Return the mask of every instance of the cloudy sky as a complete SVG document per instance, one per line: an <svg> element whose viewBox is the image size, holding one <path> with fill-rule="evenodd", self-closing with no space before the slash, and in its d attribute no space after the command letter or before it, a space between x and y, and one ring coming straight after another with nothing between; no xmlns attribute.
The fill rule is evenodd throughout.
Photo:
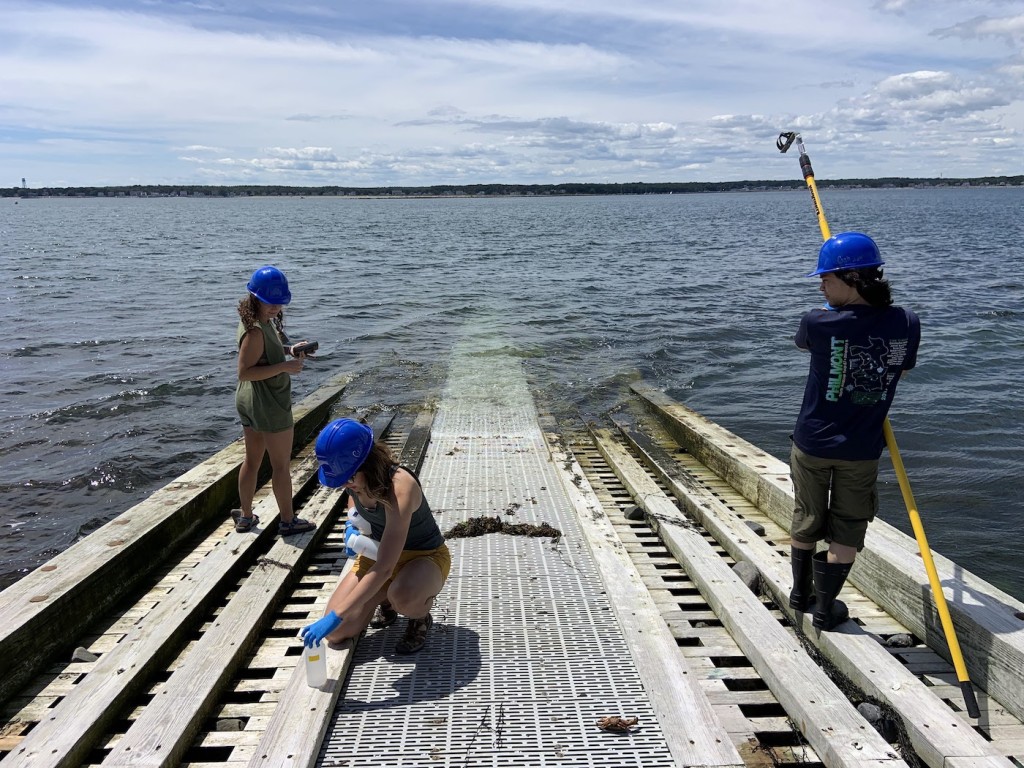
<svg viewBox="0 0 1024 768"><path fill-rule="evenodd" d="M819 179L889 176L957 177L1024 174L1024 0L571 0L64 0L0 0L0 169L0 186L56 186L146 184L428 185L433 184L740 180L800 178L797 158L774 149L780 130L801 132Z"/></svg>

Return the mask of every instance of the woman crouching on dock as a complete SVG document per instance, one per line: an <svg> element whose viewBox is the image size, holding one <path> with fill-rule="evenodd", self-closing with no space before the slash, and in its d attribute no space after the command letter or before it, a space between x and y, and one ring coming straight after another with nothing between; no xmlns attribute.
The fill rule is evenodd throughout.
<svg viewBox="0 0 1024 768"><path fill-rule="evenodd" d="M318 436L316 444L320 483L329 487L345 487L349 492L356 513L371 525L369 538L379 543L374 561L364 549L331 596L325 616L300 631L306 646L318 645L323 639L333 644L360 634L366 626L385 627L394 622L400 613L408 617L406 632L394 650L404 655L421 651L433 622L430 610L449 573L452 559L416 475L396 462L386 444L375 442L370 427L350 419L339 419L330 423ZM346 546L354 548L354 538L362 536L351 521L346 526Z"/></svg>

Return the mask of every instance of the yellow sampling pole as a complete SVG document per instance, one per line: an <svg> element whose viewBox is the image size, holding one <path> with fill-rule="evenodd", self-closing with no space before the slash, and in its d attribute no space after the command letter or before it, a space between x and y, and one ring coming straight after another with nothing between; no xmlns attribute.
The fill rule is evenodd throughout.
<svg viewBox="0 0 1024 768"><path fill-rule="evenodd" d="M883 431L902 494L928 576L937 609L966 705L968 714L972 718L978 718L980 714L978 706L961 651L939 578L936 570L923 526L890 422L887 417L883 424Z"/></svg>
<svg viewBox="0 0 1024 768"><path fill-rule="evenodd" d="M789 132L780 134L777 143L777 148L784 154L795 141L798 146L800 166L806 183L812 195L812 200L823 240L828 240L831 236L829 226L825 217L816 185L810 160L799 133Z"/></svg>
<svg viewBox="0 0 1024 768"><path fill-rule="evenodd" d="M889 419L883 422L883 432L885 439L927 574L947 643L964 698L969 718L979 718L980 712L940 582L910 485ZM829 239L831 235L819 197L810 160L799 134L794 132L780 134L776 146L784 154L795 142L798 148L801 169L811 194L823 240Z"/></svg>

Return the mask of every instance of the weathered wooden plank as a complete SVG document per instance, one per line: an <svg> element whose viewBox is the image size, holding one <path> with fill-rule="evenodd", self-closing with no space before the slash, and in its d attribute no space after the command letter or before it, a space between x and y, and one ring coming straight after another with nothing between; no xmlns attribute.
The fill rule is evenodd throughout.
<svg viewBox="0 0 1024 768"><path fill-rule="evenodd" d="M812 662L798 642L772 617L760 602L711 548L689 520L683 515L644 470L606 430L594 430L595 442L608 462L659 531L668 547L685 567L745 655L749 658L774 696L799 726L805 738L829 766L896 766L905 764L850 703L835 684Z"/></svg>
<svg viewBox="0 0 1024 768"><path fill-rule="evenodd" d="M720 644L716 646L712 645L707 645L699 647L690 647L684 646L680 648L680 652L687 657L705 657L713 659L721 659L743 657L745 658L744 654L734 642Z"/></svg>
<svg viewBox="0 0 1024 768"><path fill-rule="evenodd" d="M218 591L220 582L241 563L250 559L248 553L261 541L273 537L272 528L264 527L256 535L231 533L217 544L182 583L125 635L117 646L92 663L92 669L64 698L48 717L37 724L17 749L5 759L12 766L70 766L78 764L127 700L144 689L150 674L171 661ZM314 474L315 460L300 457L292 464L293 485L298 489ZM268 493L254 508L266 520L276 514L276 501ZM289 544L296 546L304 540L322 538L327 532L319 529L294 538Z"/></svg>
<svg viewBox="0 0 1024 768"><path fill-rule="evenodd" d="M423 466L430 440L432 426L435 414L432 409L424 409L418 415L405 441L400 458L400 462L418 473Z"/></svg>
<svg viewBox="0 0 1024 768"><path fill-rule="evenodd" d="M1020 719L1024 717L1024 604L940 554L933 552L933 559L970 677ZM631 386L679 444L727 481L786 531L794 509L788 466L646 384L640 383ZM950 656L916 540L877 518L869 528L864 548L857 560L848 580L949 661Z"/></svg>
<svg viewBox="0 0 1024 768"><path fill-rule="evenodd" d="M707 698L715 705L733 704L737 706L744 705L778 705L779 703L774 695L769 690L747 691L736 691L721 687L716 690L707 691Z"/></svg>
<svg viewBox="0 0 1024 768"><path fill-rule="evenodd" d="M643 382L635 382L630 387L650 410L661 419L663 426L679 444L742 495L788 530L792 509L792 484L788 466L761 449L727 430L709 419L669 398L665 393Z"/></svg>
<svg viewBox="0 0 1024 768"><path fill-rule="evenodd" d="M315 542L313 538L296 537L287 541L278 540L266 556L276 567L253 570L214 623L193 646L155 698L149 703L103 762L107 766L164 768L178 763L198 732L202 721L214 706L217 696L228 684L245 657L296 571L300 569ZM325 528L336 516L346 497L343 493L323 487L303 508L303 516Z"/></svg>
<svg viewBox="0 0 1024 768"><path fill-rule="evenodd" d="M320 688L311 688L306 682L305 671L300 663L296 666L287 684L282 691L279 704L266 726L248 764L252 768L314 768L321 743L327 731L332 713L341 693L351 663L355 645L354 640L347 640L339 651L324 649L327 655L327 682ZM339 578L339 582L351 569L352 561L348 561ZM331 591L325 589L324 598L318 605L321 612Z"/></svg>
<svg viewBox="0 0 1024 768"><path fill-rule="evenodd" d="M102 615L139 584L161 563L160 555L218 515L237 498L237 474L245 449L239 440L187 472L0 593L0 702L11 697L46 664L54 654L70 650L74 641L98 615ZM295 406L296 445L303 445L309 433L320 428L350 377L337 376Z"/></svg>
<svg viewBox="0 0 1024 768"><path fill-rule="evenodd" d="M1024 756L1024 735L1020 734L999 734L999 740L998 745L1005 755L1010 755L1018 757Z"/></svg>
<svg viewBox="0 0 1024 768"><path fill-rule="evenodd" d="M556 436L545 434L553 464L561 469L559 476L576 513L593 557L598 567L632 655L672 754L679 765L724 766L742 766L743 762L715 713L697 675L688 666L660 613L592 490L582 470L571 453L562 448Z"/></svg>
<svg viewBox="0 0 1024 768"><path fill-rule="evenodd" d="M967 756L994 759L993 765L1007 765L999 760L997 751L950 710L946 704L872 637L850 623L840 632L813 631L810 614L797 614L788 608L788 595L792 581L790 564L767 542L756 536L734 512L682 472L667 453L645 435L620 418L618 426L670 490L685 506L687 512L708 531L738 560L744 560L757 568L763 585L798 625L803 627L806 640L816 646L823 655L868 695L886 703L902 716L909 738L920 756L929 766L942 767L949 756Z"/></svg>
<svg viewBox="0 0 1024 768"><path fill-rule="evenodd" d="M237 682L229 688L231 692L245 693L250 692L269 693L280 692L284 688L291 673L291 669L287 669L287 676L276 674L271 678L262 678L236 681ZM280 673L286 670L279 670Z"/></svg>

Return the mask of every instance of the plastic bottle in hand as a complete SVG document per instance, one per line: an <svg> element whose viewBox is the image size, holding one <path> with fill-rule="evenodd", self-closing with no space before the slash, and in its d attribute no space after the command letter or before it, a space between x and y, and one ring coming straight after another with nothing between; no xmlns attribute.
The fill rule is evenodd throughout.
<svg viewBox="0 0 1024 768"><path fill-rule="evenodd" d="M356 554L375 560L378 552L379 542L371 537L372 531L370 522L364 517L360 515L356 509L350 507L347 520L358 533L347 538L346 547Z"/></svg>
<svg viewBox="0 0 1024 768"><path fill-rule="evenodd" d="M303 646L303 652L302 657L307 679L307 683L310 687L319 688L325 684L327 679L326 654L326 641L317 646Z"/></svg>
<svg viewBox="0 0 1024 768"><path fill-rule="evenodd" d="M349 540L348 547L357 555L363 556L373 560L377 558L379 542L364 535L360 534L353 537Z"/></svg>

